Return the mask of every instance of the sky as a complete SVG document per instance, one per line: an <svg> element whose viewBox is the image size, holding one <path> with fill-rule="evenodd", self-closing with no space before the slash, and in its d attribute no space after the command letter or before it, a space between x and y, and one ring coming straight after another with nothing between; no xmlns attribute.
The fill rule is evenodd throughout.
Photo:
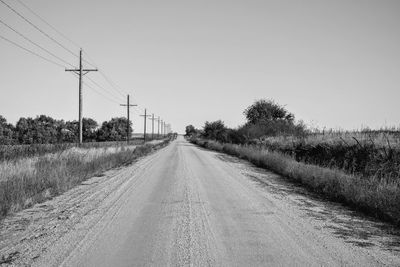
<svg viewBox="0 0 400 267"><path fill-rule="evenodd" d="M78 66L77 54L82 46L84 59L99 68L102 72L92 72L84 76L83 95L83 115L94 119L100 123L113 117L126 116L126 109L118 105L126 102L126 94L130 93L133 104L139 104L130 110L135 132L143 131L143 118L138 116L145 111L170 123L174 131L183 133L186 125L191 124L200 129L206 121L223 120L228 127L236 127L246 122L242 111L256 100L269 98L286 107L296 118L313 127L341 129L378 128L388 126L400 126L399 100L400 96L400 1L338 0L278 0L274 1L242 0L165 1L103 0L2 0L67 49L55 43L18 16L0 2L0 20L73 66ZM33 117L44 114L57 119L74 120L78 118L78 78L64 71L70 66L39 49L0 23L0 35L61 64L61 66L52 64L0 39L0 114L13 124L21 117ZM69 39L64 38L26 9L20 2L29 7ZM112 86L101 73L112 81ZM100 87L91 83L93 79Z"/></svg>

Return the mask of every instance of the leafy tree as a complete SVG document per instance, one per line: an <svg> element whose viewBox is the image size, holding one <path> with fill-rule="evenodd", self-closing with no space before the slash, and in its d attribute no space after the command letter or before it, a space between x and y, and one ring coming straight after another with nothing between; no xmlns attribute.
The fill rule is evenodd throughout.
<svg viewBox="0 0 400 267"><path fill-rule="evenodd" d="M34 122L32 118L25 118L21 117L18 121L15 128L16 134L18 141L19 144L30 144L34 143L34 135L33 130L34 126Z"/></svg>
<svg viewBox="0 0 400 267"><path fill-rule="evenodd" d="M263 101L263 99L257 101L246 109L244 113L249 124L253 124L262 123L267 123L273 121L279 121L294 122L294 115L286 110L285 107L281 106L273 101L268 99Z"/></svg>
<svg viewBox="0 0 400 267"><path fill-rule="evenodd" d="M105 121L97 132L97 141L119 141L126 140L127 123L127 119L122 117L118 117L120 118L113 118L109 121ZM133 132L131 127L130 132Z"/></svg>
<svg viewBox="0 0 400 267"><path fill-rule="evenodd" d="M97 133L96 128L97 130L98 124L95 120L94 120L90 118L83 118L82 122L83 126L82 128L83 136L83 140L86 142L92 142L96 141ZM125 124L126 126L126 123Z"/></svg>
<svg viewBox="0 0 400 267"><path fill-rule="evenodd" d="M69 143L78 142L78 123L75 119L74 121L66 121L66 122L62 124L61 128L59 131L59 135L58 142L63 143Z"/></svg>
<svg viewBox="0 0 400 267"><path fill-rule="evenodd" d="M6 145L13 144L14 142L14 137L13 139L14 132L14 128L12 124L8 124L5 118L0 115L0 145Z"/></svg>
<svg viewBox="0 0 400 267"><path fill-rule="evenodd" d="M55 143L59 142L60 138L60 133L62 129L64 122L62 121L58 121L48 116L40 115L34 119L30 118L20 118L16 125L15 129L15 133L19 143L22 144L36 144Z"/></svg>
<svg viewBox="0 0 400 267"><path fill-rule="evenodd" d="M197 133L197 131L193 125L188 125L185 130L186 132L186 136L190 136Z"/></svg>
<svg viewBox="0 0 400 267"><path fill-rule="evenodd" d="M206 138L216 140L221 142L225 142L227 141L228 133L227 129L224 124L221 120L216 120L218 121L210 122L206 121L204 128L203 136Z"/></svg>

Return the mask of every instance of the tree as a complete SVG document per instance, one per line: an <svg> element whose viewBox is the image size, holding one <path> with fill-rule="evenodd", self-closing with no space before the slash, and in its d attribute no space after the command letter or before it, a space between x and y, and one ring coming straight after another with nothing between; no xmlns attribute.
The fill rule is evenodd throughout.
<svg viewBox="0 0 400 267"><path fill-rule="evenodd" d="M285 107L281 106L273 101L269 99L265 100L261 100L255 101L255 103L247 108L244 113L249 124L267 123L273 121L279 121L294 122L294 115L286 110Z"/></svg>
<svg viewBox="0 0 400 267"><path fill-rule="evenodd" d="M216 120L218 121L210 122L206 121L204 128L203 136L206 138L216 140L222 142L226 142L228 134L227 129L224 124L221 120Z"/></svg>
<svg viewBox="0 0 400 267"><path fill-rule="evenodd" d="M197 131L193 125L188 125L185 130L186 132L186 136L192 136L192 135L197 133Z"/></svg>
<svg viewBox="0 0 400 267"><path fill-rule="evenodd" d="M12 124L8 124L5 118L0 115L0 145L6 145L13 144L14 142L14 137L13 139L14 132L14 128Z"/></svg>
<svg viewBox="0 0 400 267"><path fill-rule="evenodd" d="M21 117L18 121L15 128L16 132L16 136L19 144L32 144L34 141L34 137L33 130L32 132L34 122L32 118L25 118Z"/></svg>
<svg viewBox="0 0 400 267"><path fill-rule="evenodd" d="M118 117L120 118L113 118L109 121L105 121L97 132L97 141L119 141L126 140L127 132L127 119L122 117ZM130 132L132 132L132 128L131 127Z"/></svg>
<svg viewBox="0 0 400 267"><path fill-rule="evenodd" d="M48 116L40 115L34 119L30 118L20 118L17 123L15 128L15 132L17 139L20 144L35 144L56 143L60 141L60 135L64 122L62 121L58 121Z"/></svg>
<svg viewBox="0 0 400 267"><path fill-rule="evenodd" d="M83 118L82 123L83 125L82 129L83 135L83 140L86 142L92 142L96 141L97 134L96 130L98 126L98 123L94 120L90 118Z"/></svg>

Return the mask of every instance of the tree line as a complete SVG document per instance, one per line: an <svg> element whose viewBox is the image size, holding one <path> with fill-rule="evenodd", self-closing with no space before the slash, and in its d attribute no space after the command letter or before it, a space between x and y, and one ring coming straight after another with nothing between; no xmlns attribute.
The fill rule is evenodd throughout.
<svg viewBox="0 0 400 267"><path fill-rule="evenodd" d="M20 118L15 125L8 123L6 119L0 115L0 145L29 144L44 144L67 143L77 142L79 137L79 124L77 120L71 121L58 120L48 116L44 115L37 116L36 118ZM118 117L104 122L100 125L93 119L84 117L82 121L83 141L86 142L121 141L126 140L127 132L127 119L122 117ZM130 132L133 132L132 126L130 122Z"/></svg>
<svg viewBox="0 0 400 267"><path fill-rule="evenodd" d="M192 125L186 126L186 136L199 136L208 139L214 140L225 143L244 144L252 143L260 141L264 138L270 136L279 136L286 135L303 136L308 132L303 122L296 122L294 114L291 113L283 106L270 99L262 99L256 101L250 106L243 111L247 122L243 125L233 129L226 127L223 121L219 120L210 122L206 121L202 129L197 129Z"/></svg>

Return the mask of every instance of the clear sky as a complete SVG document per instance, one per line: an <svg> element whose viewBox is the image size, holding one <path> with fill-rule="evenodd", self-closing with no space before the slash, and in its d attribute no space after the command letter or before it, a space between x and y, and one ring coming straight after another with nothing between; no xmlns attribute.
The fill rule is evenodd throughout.
<svg viewBox="0 0 400 267"><path fill-rule="evenodd" d="M399 99L400 95L400 1L338 0L293 1L217 0L181 0L106 1L96 0L20 0L84 49L84 53L114 82L132 95L133 101L139 105L132 113L136 133L143 130L142 119L137 116L145 108L171 123L174 130L182 133L188 123L200 127L207 121L222 119L229 127L236 127L244 122L243 110L257 99L270 98L284 105L300 119L313 126L351 129L364 127L400 126ZM58 119L73 120L78 116L78 80L61 67L50 64L0 39L0 114L13 124L19 117L46 114ZM108 97L104 97L84 86L84 116L93 118L100 122L118 116L125 116L126 110L117 104L125 102L125 97L112 88L98 72L86 75L112 93L91 85ZM78 59L48 39L0 3L0 19L74 66L78 64ZM79 48L59 35L24 8L17 0L2 0L10 5L77 55ZM0 24L0 35L51 58L4 26Z"/></svg>

